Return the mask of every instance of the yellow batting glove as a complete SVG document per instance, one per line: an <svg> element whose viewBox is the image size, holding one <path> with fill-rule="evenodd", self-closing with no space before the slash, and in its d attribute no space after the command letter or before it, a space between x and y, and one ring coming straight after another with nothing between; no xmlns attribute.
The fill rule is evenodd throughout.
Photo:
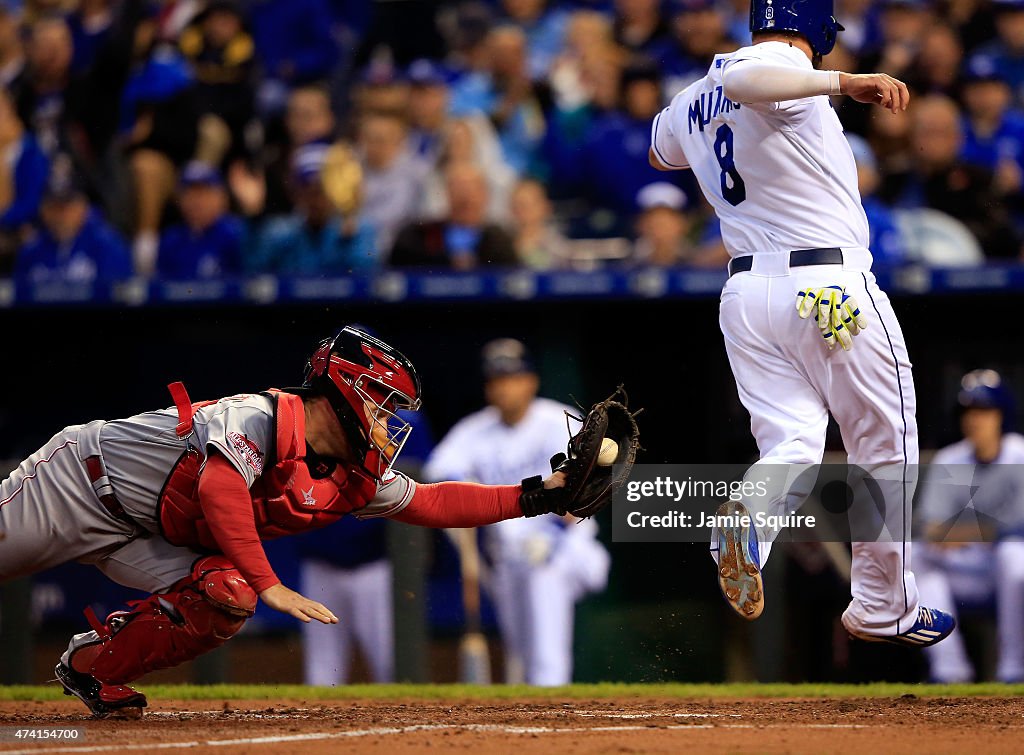
<svg viewBox="0 0 1024 755"><path fill-rule="evenodd" d="M807 319L812 313L827 346L831 351L837 343L847 352L853 347L853 337L859 334L867 325L867 321L854 298L846 293L844 288L834 285L815 289L802 290L798 292L796 306L800 319Z"/></svg>

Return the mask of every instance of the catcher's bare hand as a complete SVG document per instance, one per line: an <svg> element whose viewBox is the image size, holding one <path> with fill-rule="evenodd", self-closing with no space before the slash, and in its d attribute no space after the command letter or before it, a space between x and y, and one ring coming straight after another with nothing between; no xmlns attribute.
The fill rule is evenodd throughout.
<svg viewBox="0 0 1024 755"><path fill-rule="evenodd" d="M906 84L899 80L886 74L854 74L840 73L840 91L858 102L879 105L896 113L902 110L906 110L910 100L910 94Z"/></svg>
<svg viewBox="0 0 1024 755"><path fill-rule="evenodd" d="M338 623L338 619L331 611L321 604L308 598L290 589L279 583L265 590L259 594L260 599L268 606L273 609L290 615L306 623L314 619L325 624Z"/></svg>
<svg viewBox="0 0 1024 755"><path fill-rule="evenodd" d="M555 472L545 479L543 485L544 489L552 489L564 487L566 483L566 476L564 472Z"/></svg>

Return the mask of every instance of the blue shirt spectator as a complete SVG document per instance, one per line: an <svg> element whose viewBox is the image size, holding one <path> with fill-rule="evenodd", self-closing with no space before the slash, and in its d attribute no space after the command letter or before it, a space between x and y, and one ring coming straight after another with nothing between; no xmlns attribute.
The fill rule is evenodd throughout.
<svg viewBox="0 0 1024 755"><path fill-rule="evenodd" d="M113 281L128 278L132 273L131 257L126 244L120 236L89 203L86 197L78 188L71 185L60 185L50 188L42 204L41 213L43 227L37 236L23 247L16 258L14 274L16 279L35 283L56 282L89 283L100 281Z"/></svg>
<svg viewBox="0 0 1024 755"><path fill-rule="evenodd" d="M456 117L482 112L492 120L498 133L505 161L519 174L524 173L531 164L544 137L546 122L538 91L530 79L527 67L526 38L522 30L513 26L499 26L491 31L486 42L490 56L488 70L468 72L455 82L451 91L451 114Z"/></svg>
<svg viewBox="0 0 1024 755"><path fill-rule="evenodd" d="M858 187L860 191L862 204L869 224L870 236L869 246L876 263L882 266L901 264L906 258L905 242L896 223L893 211L874 195L881 181L876 157L870 145L861 137L847 132L846 137L850 144L855 159L858 175Z"/></svg>
<svg viewBox="0 0 1024 755"><path fill-rule="evenodd" d="M321 144L311 144L296 150L293 165L295 212L289 216L276 218L268 221L248 262L251 271L306 275L344 274L374 267L378 262L373 228L358 217L355 211L359 187L359 169L354 157L348 153L340 163L331 164L330 170L335 172L329 177L324 175L328 153L338 147ZM333 194L328 196L326 184L330 180Z"/></svg>
<svg viewBox="0 0 1024 755"><path fill-rule="evenodd" d="M387 557L387 524L384 518L361 520L353 516L345 516L332 525L300 535L294 539L295 550L302 559L314 559L344 569L352 569Z"/></svg>
<svg viewBox="0 0 1024 755"><path fill-rule="evenodd" d="M376 260L373 228L360 220L351 230L344 227L342 219L333 218L319 228L309 225L304 217L290 216L270 220L260 236L249 262L249 269L258 272L310 275L344 274L373 267Z"/></svg>
<svg viewBox="0 0 1024 755"><path fill-rule="evenodd" d="M1012 94L1004 71L1000 68L998 60L992 56L979 54L968 59L963 75L962 98L966 107L963 123L963 141L960 156L963 161L985 167L995 172L1001 169L1006 161L1018 165L1018 170L1024 166L1024 113L1012 108Z"/></svg>
<svg viewBox="0 0 1024 755"><path fill-rule="evenodd" d="M994 7L996 14L997 39L979 48L979 53L992 57L1013 91L1015 100L1018 106L1024 106L1024 0L996 0Z"/></svg>
<svg viewBox="0 0 1024 755"><path fill-rule="evenodd" d="M656 70L647 64L639 64L624 70L621 88L622 110L607 114L595 122L584 145L581 157L583 190L593 207L610 211L614 214L614 222L605 228L593 227L582 233L619 236L631 235L633 216L638 212L637 197L644 186L661 181L669 181L692 192L692 175L689 171L666 174L650 166L647 159L650 137L651 122L661 106L660 85Z"/></svg>
<svg viewBox="0 0 1024 755"><path fill-rule="evenodd" d="M49 161L33 135L25 130L9 95L0 90L0 159L7 163L11 183L11 202L5 207L0 207L0 232L14 232L23 225L35 221L46 184L49 168Z"/></svg>
<svg viewBox="0 0 1024 755"><path fill-rule="evenodd" d="M688 85L706 74L715 55L733 50L739 46L731 37L727 20L712 0L674 0L670 3L672 35L649 53L659 66L665 100L668 101ZM745 18L744 26L749 23L749 18ZM749 40L749 31L743 35Z"/></svg>
<svg viewBox="0 0 1024 755"><path fill-rule="evenodd" d="M862 197L862 202L869 225L870 233L870 249L876 265L885 266L897 265L906 261L905 242L897 224L892 210L875 196Z"/></svg>
<svg viewBox="0 0 1024 755"><path fill-rule="evenodd" d="M167 279L202 279L237 274L241 271L242 244L245 233L242 222L227 212L228 199L221 176L217 170L199 162L192 162L182 172L178 199L183 222L169 227L161 235L157 265L158 276Z"/></svg>

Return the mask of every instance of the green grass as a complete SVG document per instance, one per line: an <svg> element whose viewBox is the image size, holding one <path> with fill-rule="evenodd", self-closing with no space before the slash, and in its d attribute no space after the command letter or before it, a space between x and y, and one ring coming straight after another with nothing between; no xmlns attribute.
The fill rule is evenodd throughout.
<svg viewBox="0 0 1024 755"><path fill-rule="evenodd" d="M414 698L426 700L472 699L538 701L632 698L667 698L690 699L756 697L764 698L893 697L910 694L922 697L1004 697L1024 695L1024 685L1005 685L993 683L946 685L925 685L880 683L861 685L829 684L628 684L602 683L553 688L535 688L523 686L427 685L398 684L392 685L357 685L329 688L294 685L139 685L140 689L154 700L228 700L232 701L282 699L310 702L336 700L390 700ZM54 684L46 686L0 686L0 700L9 701L55 700L63 697L61 688Z"/></svg>

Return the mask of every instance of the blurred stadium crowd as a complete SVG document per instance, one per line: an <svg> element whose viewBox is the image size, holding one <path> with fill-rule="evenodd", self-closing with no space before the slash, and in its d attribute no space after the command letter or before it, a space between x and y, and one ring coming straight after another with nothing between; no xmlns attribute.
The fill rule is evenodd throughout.
<svg viewBox="0 0 1024 755"><path fill-rule="evenodd" d="M192 279L260 273L334 275L386 266L463 269L489 264L545 269L610 265L721 266L727 258L713 217L687 172L663 175L646 165L651 119L678 90L704 74L714 54L748 43L746 0L0 0L0 275L33 282L114 280L134 275ZM854 146L877 264L964 264L1020 258L1024 231L1024 0L837 0L837 15L847 29L822 67L851 71L884 71L908 81L917 99L898 116L836 97L834 103Z"/></svg>

